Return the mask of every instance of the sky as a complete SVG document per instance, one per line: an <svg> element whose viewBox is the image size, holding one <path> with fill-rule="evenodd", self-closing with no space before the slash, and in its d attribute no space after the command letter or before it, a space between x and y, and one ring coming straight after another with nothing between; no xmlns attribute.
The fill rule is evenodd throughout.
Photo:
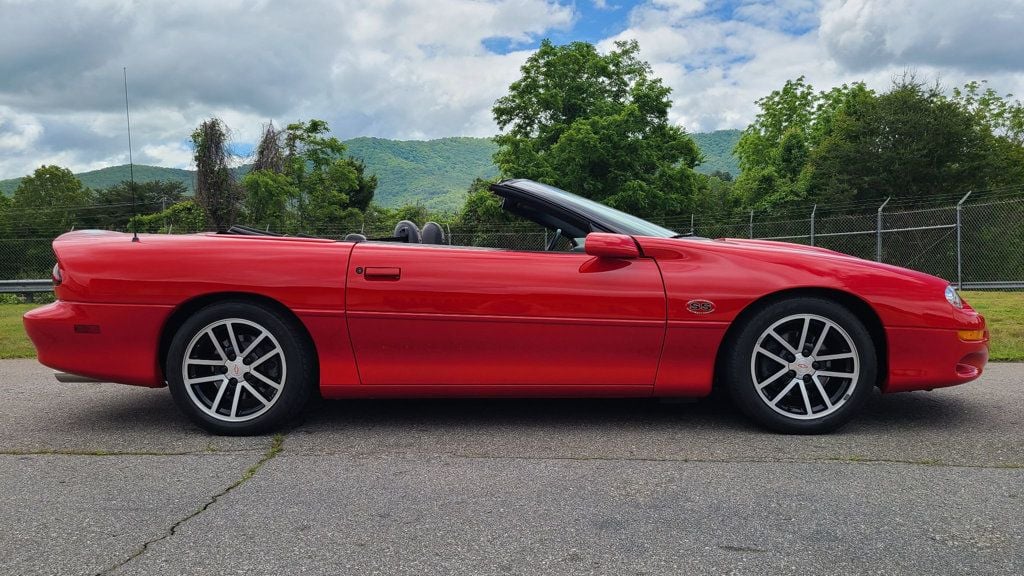
<svg viewBox="0 0 1024 576"><path fill-rule="evenodd" d="M691 132L744 127L757 115L756 100L800 75L820 90L860 79L882 91L905 69L950 88L972 80L985 80L1000 93L1024 94L1024 0L300 0L174 0L0 0L0 179L21 176L44 164L59 164L77 172L128 163L121 68L127 68L131 106L134 159L137 163L186 168L192 164L188 136L203 119L215 116L227 122L237 151L249 151L267 121L280 125L311 118L325 119L341 139L363 136L404 139L494 135L497 130L490 111L544 37L561 44L581 39L609 51L616 40L637 39L643 56L672 90L671 120Z"/></svg>

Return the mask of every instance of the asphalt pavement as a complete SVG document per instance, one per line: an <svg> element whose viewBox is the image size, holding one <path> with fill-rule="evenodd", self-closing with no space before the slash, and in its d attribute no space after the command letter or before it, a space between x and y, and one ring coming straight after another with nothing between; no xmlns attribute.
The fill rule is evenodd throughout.
<svg viewBox="0 0 1024 576"><path fill-rule="evenodd" d="M33 360L0 360L0 575L378 574L655 574L1023 574L1024 566L1024 364L993 364L981 380L964 386L928 392L873 396L861 417L838 434L804 437L776 435L754 428L719 398L684 404L642 400L363 400L319 402L300 423L278 436L231 438L209 436L177 413L166 389L150 390L110 384L61 384Z"/></svg>

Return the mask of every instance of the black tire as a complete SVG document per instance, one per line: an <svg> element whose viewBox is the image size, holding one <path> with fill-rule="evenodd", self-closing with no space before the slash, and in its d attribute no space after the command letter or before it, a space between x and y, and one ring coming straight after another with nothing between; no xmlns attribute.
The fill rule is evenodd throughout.
<svg viewBox="0 0 1024 576"><path fill-rule="evenodd" d="M269 307L243 301L223 301L204 307L186 320L173 337L166 360L166 376L173 399L182 413L205 430L219 435L254 435L274 431L298 416L307 404L316 386L315 355L306 333L294 320ZM228 359L224 366L183 366L186 352L191 354L190 358L197 361ZM244 352L251 345L252 349L238 365L239 379L229 378L237 352ZM231 334L236 338L239 350L232 349ZM186 375L192 385L186 386ZM221 388L226 382L227 388L221 393ZM218 374L223 374L223 379L215 379ZM256 362L265 355L268 359ZM205 379L213 382L194 382Z"/></svg>
<svg viewBox="0 0 1024 576"><path fill-rule="evenodd" d="M846 424L860 410L875 384L878 369L875 345L863 322L845 307L833 301L816 297L800 297L775 302L756 312L725 345L732 349L725 350L722 379L734 403L743 413L762 426L782 433L815 434L833 431ZM817 343L813 332L818 328L825 333L824 341L816 353L813 348ZM799 349L806 319L808 325L804 349ZM789 344L789 348L767 331L771 328ZM814 357L830 358L845 355L850 357L817 362ZM827 376L848 373L856 377ZM788 362L784 366L770 354ZM803 355L812 351L807 360ZM825 327L830 321L834 326ZM793 355L791 348L800 356Z"/></svg>

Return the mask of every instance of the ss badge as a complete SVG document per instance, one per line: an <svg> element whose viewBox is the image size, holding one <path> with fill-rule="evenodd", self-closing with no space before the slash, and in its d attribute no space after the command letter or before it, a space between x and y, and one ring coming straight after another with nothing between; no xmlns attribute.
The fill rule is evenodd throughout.
<svg viewBox="0 0 1024 576"><path fill-rule="evenodd" d="M710 313L714 311L715 307L714 303L710 301L701 299L695 299L687 302L687 310L692 313L701 315Z"/></svg>

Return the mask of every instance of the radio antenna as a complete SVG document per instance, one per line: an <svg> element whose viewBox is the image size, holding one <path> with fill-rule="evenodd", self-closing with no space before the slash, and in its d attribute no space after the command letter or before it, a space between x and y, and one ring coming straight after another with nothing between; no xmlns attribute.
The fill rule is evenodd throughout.
<svg viewBox="0 0 1024 576"><path fill-rule="evenodd" d="M129 166L130 170L130 184L132 199L132 208L133 216L130 222L133 234L132 242L139 242L139 238L137 232L137 226L136 222L138 214L137 212L135 184L134 180L132 150L129 104L126 67L123 67L126 119L128 135Z"/></svg>

